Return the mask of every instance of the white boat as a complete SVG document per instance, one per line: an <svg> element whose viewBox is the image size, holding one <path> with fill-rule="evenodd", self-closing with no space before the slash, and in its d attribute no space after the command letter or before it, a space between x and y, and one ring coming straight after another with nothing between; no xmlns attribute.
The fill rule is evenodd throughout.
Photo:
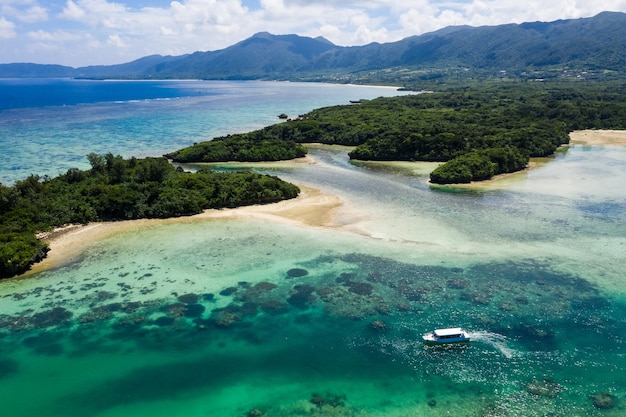
<svg viewBox="0 0 626 417"><path fill-rule="evenodd" d="M470 341L470 336L468 332L460 328L447 328L445 329L437 329L429 333L424 334L423 337L424 342L428 344L438 344L461 343Z"/></svg>

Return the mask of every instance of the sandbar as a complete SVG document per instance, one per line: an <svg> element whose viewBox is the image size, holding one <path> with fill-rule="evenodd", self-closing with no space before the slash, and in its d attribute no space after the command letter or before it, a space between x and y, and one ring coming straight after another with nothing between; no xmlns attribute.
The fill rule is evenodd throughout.
<svg viewBox="0 0 626 417"><path fill-rule="evenodd" d="M248 206L231 209L207 210L202 213L192 216L163 219L147 219L112 222L98 222L85 225L71 225L60 228L42 237L49 245L51 250L43 261L36 264L22 277L70 263L77 259L80 255L100 241L119 233L136 231L145 228L169 223L200 222L221 219L252 218L318 228L340 228L358 223L358 213L347 213L349 209L338 196L327 194L316 188L299 185L301 192L297 198L272 204ZM508 188L512 183L525 179L529 170L547 163L553 158L533 158L525 170L496 176L490 180L475 182L468 184L430 185L434 187L468 188L486 190L491 189ZM573 144L580 143L590 146L615 145L626 146L626 130L585 130L572 132L570 137ZM299 160L298 163L315 163L311 158L307 157ZM341 219L339 219L339 208L342 208Z"/></svg>
<svg viewBox="0 0 626 417"><path fill-rule="evenodd" d="M598 146L609 145L626 146L626 130L584 130L580 131L575 131L570 134L571 143L581 143L590 146Z"/></svg>
<svg viewBox="0 0 626 417"><path fill-rule="evenodd" d="M488 180L471 182L466 184L450 184L446 185L432 184L431 186L435 188L439 187L444 188L464 188L478 190L503 189L509 188L513 184L527 178L528 171L544 165L553 159L553 157L544 157L542 158L532 158L525 169L516 172L497 175ZM622 146L626 146L626 130L583 130L579 131L574 131L569 134L570 138L570 145L581 144L588 146L603 146L607 145Z"/></svg>
<svg viewBox="0 0 626 417"><path fill-rule="evenodd" d="M70 225L62 227L42 236L42 239L48 243L50 250L46 258L40 262L33 265L31 269L20 277L26 277L35 273L69 264L78 259L82 253L94 246L100 241L120 233L137 231L142 229L165 224L203 222L220 219L252 218L316 228L331 228L340 226L335 221L338 208L343 204L341 199L337 196L330 195L311 187L299 185L301 191L297 198L270 204L246 206L230 209L210 209L196 215L163 219L145 219L110 222L96 222L85 225Z"/></svg>

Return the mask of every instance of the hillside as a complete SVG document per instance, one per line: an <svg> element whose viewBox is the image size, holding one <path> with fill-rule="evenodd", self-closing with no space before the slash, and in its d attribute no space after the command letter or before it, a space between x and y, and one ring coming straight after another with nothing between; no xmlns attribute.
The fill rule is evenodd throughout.
<svg viewBox="0 0 626 417"><path fill-rule="evenodd" d="M582 70L606 70L623 72L626 67L626 13L604 12L590 18L477 27L455 26L422 35L409 37L397 42L381 44L376 43L357 47L338 46L321 37L315 39L296 35L274 35L262 32L222 50L196 53L176 57L155 55L124 64L112 66L96 66L73 69L68 67L27 64L0 64L0 77L66 76L96 78L166 79L170 78L237 79L284 79L339 80L352 74L390 69L429 70L457 67L493 71L516 71L543 70L565 67Z"/></svg>

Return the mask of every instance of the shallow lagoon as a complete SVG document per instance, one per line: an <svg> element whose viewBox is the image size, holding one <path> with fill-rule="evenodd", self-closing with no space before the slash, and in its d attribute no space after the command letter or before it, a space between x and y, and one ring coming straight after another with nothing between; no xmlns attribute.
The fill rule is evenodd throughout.
<svg viewBox="0 0 626 417"><path fill-rule="evenodd" d="M626 192L621 187L607 191L602 185L626 180L623 165L626 149L618 147L586 148L576 144L551 162L511 181L505 190L481 191L431 189L421 174L351 165L342 150L312 149L313 163L267 171L342 196L336 227L316 228L251 219L225 220L162 225L115 236L97 244L73 264L29 278L2 283L0 390L6 410L13 416L173 416L319 415L360 416L454 415L461 416L616 416L624 414L626 307L623 280ZM458 325L471 330L475 340L467 346L448 349L424 348L419 336L432 328ZM590 396L602 393L611 394L596 400L612 400L613 408L599 409Z"/></svg>

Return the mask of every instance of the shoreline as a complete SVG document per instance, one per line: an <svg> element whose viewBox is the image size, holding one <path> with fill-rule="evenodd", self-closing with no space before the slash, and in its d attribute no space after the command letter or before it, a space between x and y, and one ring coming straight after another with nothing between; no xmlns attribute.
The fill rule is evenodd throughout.
<svg viewBox="0 0 626 417"><path fill-rule="evenodd" d="M514 182L525 179L529 171L542 166L554 159L555 155L544 157L531 158L527 167L522 170L514 172L495 175L492 179L481 181L473 181L469 183L447 184L436 184L427 182L432 188L452 188L472 190L506 189ZM594 146L626 146L626 130L589 130L574 131L569 134L570 138L570 142L561 146L568 147L573 145Z"/></svg>
<svg viewBox="0 0 626 417"><path fill-rule="evenodd" d="M100 241L119 233L134 231L163 224L191 222L203 222L222 219L251 218L275 222L287 223L316 228L345 228L359 221L346 222L343 217L339 223L339 208L345 205L339 196L324 193L319 189L298 184L302 192L294 199L269 204L247 206L229 209L210 209L196 215L164 219L143 219L112 222L100 222L83 225L67 225L41 236L50 248L46 258L32 266L30 270L12 279L25 278L40 272L63 266L73 262ZM507 189L513 182L525 179L529 170L539 167L553 158L534 158L526 169L517 172L498 175L489 180L465 184L429 185L435 188L459 188L471 190ZM586 146L596 146L611 145L626 146L626 130L584 130L570 133L571 144L582 144ZM299 163L316 163L309 158L302 158Z"/></svg>
<svg viewBox="0 0 626 417"><path fill-rule="evenodd" d="M607 145L626 146L626 130L583 130L579 131L575 131L570 133L571 144L581 144L589 146L603 146Z"/></svg>
<svg viewBox="0 0 626 417"><path fill-rule="evenodd" d="M67 225L41 235L42 240L49 245L50 250L43 260L33 265L30 270L11 279L27 278L32 275L69 264L76 260L86 251L95 246L98 242L120 233L130 232L165 224L204 222L223 219L235 219L250 218L275 222L289 223L314 228L334 228L339 226L335 221L337 214L337 209L344 204L339 197L325 193L318 189L307 186L299 185L301 191L297 198L263 205L255 205L224 209L209 209L195 215L163 219L142 219L111 222L96 222L83 225Z"/></svg>

